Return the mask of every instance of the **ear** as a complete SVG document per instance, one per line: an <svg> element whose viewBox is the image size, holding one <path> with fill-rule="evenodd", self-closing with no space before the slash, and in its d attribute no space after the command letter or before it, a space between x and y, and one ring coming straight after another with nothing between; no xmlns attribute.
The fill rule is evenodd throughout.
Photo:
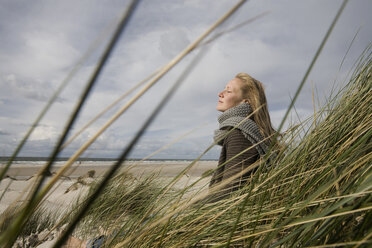
<svg viewBox="0 0 372 248"><path fill-rule="evenodd" d="M240 102L243 103L244 102L249 104L249 103L248 99L244 99Z"/></svg>

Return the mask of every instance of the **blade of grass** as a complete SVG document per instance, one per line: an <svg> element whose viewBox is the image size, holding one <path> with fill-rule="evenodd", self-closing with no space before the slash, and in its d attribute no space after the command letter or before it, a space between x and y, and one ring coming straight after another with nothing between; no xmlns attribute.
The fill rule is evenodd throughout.
<svg viewBox="0 0 372 248"><path fill-rule="evenodd" d="M83 63L92 55L94 51L103 41L103 37L105 37L107 32L105 29L103 32L101 32L88 48L81 58L77 62L72 68L72 69L68 74L63 80L60 85L48 101L47 103L30 127L20 142L7 162L6 166L1 170L0 175L0 182L4 177L6 173L16 157L17 157L19 153L34 130L40 122L41 120L49 110L52 105L57 99L58 97L71 80L80 69Z"/></svg>
<svg viewBox="0 0 372 248"><path fill-rule="evenodd" d="M41 177L35 187L28 203L9 229L0 237L0 243L4 243L5 247L11 247L19 233L22 229L22 224L25 222L32 211L40 201L42 197L38 197L37 194L45 178L47 173L58 154L63 143L68 133L72 127L83 105L95 83L97 78L110 55L124 28L127 24L134 9L138 1L133 1L130 5L128 9L125 13L113 35L99 62L97 67L86 86L81 97L66 126L64 131L59 140L46 166L42 169L41 173Z"/></svg>
<svg viewBox="0 0 372 248"><path fill-rule="evenodd" d="M197 63L203 54L199 53L195 58L186 69L179 79L175 83L163 98L144 123L129 144L124 150L120 157L118 158L116 163L112 166L104 176L99 185L95 188L94 192L90 195L88 199L84 204L79 212L75 217L61 237L56 243L53 247L58 247L64 243L73 230L77 224L83 217L92 204L97 198L101 193L109 181L120 167L139 140L146 130L154 120L169 100L174 93Z"/></svg>
<svg viewBox="0 0 372 248"><path fill-rule="evenodd" d="M342 12L345 7L348 0L344 0L334 19L318 49L303 78L297 89L293 99L292 100L280 124L277 132L274 139L275 140L277 139L278 135L283 127L285 121L288 116L290 111L294 105L294 104L306 81L308 76L310 73L321 52L337 21ZM240 220L244 208L247 203L248 199L242 202L241 210L237 216L236 222L235 222L234 226L231 231L227 242L226 243L225 247L229 247L234 232L235 232L237 225ZM266 241L267 240L262 241L265 243Z"/></svg>
<svg viewBox="0 0 372 248"><path fill-rule="evenodd" d="M40 196L45 194L58 179L72 164L102 133L116 120L136 101L159 80L184 57L197 47L198 44L209 34L222 23L238 9L246 0L242 0L227 13L222 17L203 34L196 41L190 45L169 63L161 69L161 71L139 92L125 105L108 121L104 124L102 128L89 140L77 151L73 154L65 164L49 182L44 188Z"/></svg>
<svg viewBox="0 0 372 248"><path fill-rule="evenodd" d="M101 130L78 150L66 163L52 178L36 197L40 201L55 183L58 179L71 165L77 158L98 136L130 106L156 82L168 71L176 64L185 56L189 53L210 33L217 27L222 23L240 7L245 1L241 1L236 5L222 17L210 28L200 37L192 44L189 46L174 59L166 66L162 69L160 73L150 82L131 100L120 110L118 112L112 119L107 122Z"/></svg>
<svg viewBox="0 0 372 248"><path fill-rule="evenodd" d="M62 149L70 143L88 127L98 119L105 113L123 99L132 92L138 87L150 79L154 76L158 74L161 69L160 69L151 74L150 76L139 83L132 88L107 107L95 117L85 125L73 136L67 141L65 143L62 147ZM214 41L221 36L227 33L229 33L238 29L248 24L253 22L258 19L268 14L268 12L264 12L237 25L233 27L221 32L216 34L210 39L205 42L199 44L198 47L201 47L210 43Z"/></svg>

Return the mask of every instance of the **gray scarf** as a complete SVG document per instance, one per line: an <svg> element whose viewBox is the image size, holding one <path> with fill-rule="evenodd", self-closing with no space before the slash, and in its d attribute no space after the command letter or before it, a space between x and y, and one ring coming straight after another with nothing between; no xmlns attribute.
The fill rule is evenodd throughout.
<svg viewBox="0 0 372 248"><path fill-rule="evenodd" d="M249 140L253 145L258 144L255 146L260 156L264 156L268 149L268 144L264 142L258 143L264 139L256 123L253 120L245 118L252 113L251 106L247 103L244 102L223 112L218 118L218 122L220 123L218 130L215 130L214 141L218 144L222 146L224 138L229 130L226 129L226 127L235 127L241 131L247 140Z"/></svg>

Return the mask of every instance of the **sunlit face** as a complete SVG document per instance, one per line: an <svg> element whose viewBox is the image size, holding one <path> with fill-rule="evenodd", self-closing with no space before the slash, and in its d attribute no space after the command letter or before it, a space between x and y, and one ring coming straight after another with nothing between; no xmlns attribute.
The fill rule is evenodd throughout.
<svg viewBox="0 0 372 248"><path fill-rule="evenodd" d="M235 79L230 80L223 91L222 91L218 94L219 98L219 100L216 109L219 111L223 112L230 108L231 108L238 105L244 101L242 94L241 88L241 84L242 84L241 80L237 78L233 78Z"/></svg>

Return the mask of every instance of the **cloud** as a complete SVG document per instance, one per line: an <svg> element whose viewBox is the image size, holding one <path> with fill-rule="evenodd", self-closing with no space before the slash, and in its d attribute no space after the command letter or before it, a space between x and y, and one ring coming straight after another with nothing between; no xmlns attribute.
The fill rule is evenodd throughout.
<svg viewBox="0 0 372 248"><path fill-rule="evenodd" d="M170 29L170 30L160 36L160 50L163 55L168 58L172 58L182 51L190 42L185 32L180 29Z"/></svg>
<svg viewBox="0 0 372 248"><path fill-rule="evenodd" d="M55 90L53 86L48 82L34 81L34 82L25 80L27 79L19 80L15 74L9 74L4 77L4 80L1 80L0 83L3 89L7 89L5 94L1 94L3 99L10 99L18 95L20 95L26 98L32 99L38 101L45 102L50 99L51 95L53 94ZM66 100L60 97L57 97L56 102L62 102Z"/></svg>
<svg viewBox="0 0 372 248"><path fill-rule="evenodd" d="M247 72L264 83L274 126L278 126L292 97L340 4L333 1L321 1L301 2L288 0L283 2L271 1L248 1L219 31L231 27L265 11L271 11L268 15L231 33L224 35L208 46L208 51L149 128L131 155L141 158L196 127L206 125L170 147L157 156L164 158L193 158L210 145L214 129L218 127L216 119L219 113L215 110L217 94L237 72ZM127 6L128 1L105 2L77 1L35 1L30 5L28 1L21 2L5 1L0 4L0 42L2 49L0 56L0 115L0 121L3 140L0 146L3 152L9 154L56 88L93 41L100 34L105 41L111 36L109 32L102 36L102 31L107 30ZM106 106L133 86L169 61L204 32L234 4L230 1L201 1L192 0L181 3L174 1L145 1L141 2L86 102L72 131L74 133ZM345 85L343 81L355 60L370 41L371 31L367 27L371 20L368 10L372 7L369 1L355 1L348 4L318 60L296 104L296 109L301 121L313 113L312 86L319 94L319 105L325 102L324 98L329 95L334 81L339 85ZM157 83L101 136L84 155L93 157L106 156L116 157L127 144L144 121L195 55L195 51L189 55ZM46 155L62 130L101 54L103 46L99 46L64 91L33 135L24 153ZM70 154L83 144L122 106L132 97L133 93L92 126L65 150L64 154ZM355 33L362 26L341 68L340 63ZM217 159L219 149L215 147L208 157ZM292 112L292 120L297 121L296 113Z"/></svg>
<svg viewBox="0 0 372 248"><path fill-rule="evenodd" d="M44 125L38 125L35 129L31 135L29 139L31 141L50 140L51 141L57 138L58 136L58 132L55 128L54 126Z"/></svg>

